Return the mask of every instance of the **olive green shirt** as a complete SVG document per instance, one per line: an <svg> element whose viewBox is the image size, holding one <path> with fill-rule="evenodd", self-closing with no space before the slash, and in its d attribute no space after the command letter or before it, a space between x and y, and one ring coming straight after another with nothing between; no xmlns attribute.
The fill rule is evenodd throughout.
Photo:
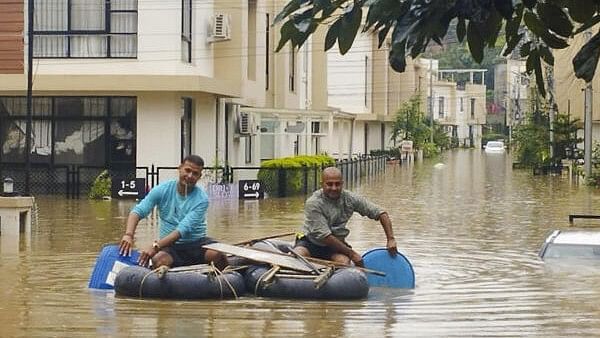
<svg viewBox="0 0 600 338"><path fill-rule="evenodd" d="M322 189L317 191L306 201L304 210L305 214L305 220L301 231L307 236L309 240L315 244L323 246L322 240L331 234L343 242L350 231L346 227L348 221L354 212L358 212L360 215L368 217L374 220L378 220L380 215L385 211L378 206L370 202L365 198L347 190L343 190L338 200L331 199L325 196Z"/></svg>

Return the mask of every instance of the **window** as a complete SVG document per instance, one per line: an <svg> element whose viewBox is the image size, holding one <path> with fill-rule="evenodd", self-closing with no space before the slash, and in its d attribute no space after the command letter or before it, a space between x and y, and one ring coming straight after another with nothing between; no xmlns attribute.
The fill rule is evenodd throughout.
<svg viewBox="0 0 600 338"><path fill-rule="evenodd" d="M443 96L442 96L438 98L439 117L440 118L444 118L444 109L445 109L444 105L444 101L445 101Z"/></svg>
<svg viewBox="0 0 600 338"><path fill-rule="evenodd" d="M295 75L296 71L296 52L295 47L291 46L290 45L289 60L289 91L294 92L296 88L296 79Z"/></svg>
<svg viewBox="0 0 600 338"><path fill-rule="evenodd" d="M367 107L368 107L368 56L365 56L364 61L364 106Z"/></svg>
<svg viewBox="0 0 600 338"><path fill-rule="evenodd" d="M459 101L460 103L460 108L459 110L461 113L464 112L464 99L462 96Z"/></svg>
<svg viewBox="0 0 600 338"><path fill-rule="evenodd" d="M380 149L385 149L385 135L386 131L385 124L384 122L381 123L380 132L380 145L381 143Z"/></svg>
<svg viewBox="0 0 600 338"><path fill-rule="evenodd" d="M33 102L31 159L33 163L46 163L56 165L82 164L100 166L118 164L135 164L136 109L136 99L131 97L34 97ZM26 97L0 97L0 162L22 163L25 161Z"/></svg>
<svg viewBox="0 0 600 338"><path fill-rule="evenodd" d="M364 136L363 134L364 140L364 154L368 154L368 147L369 131L369 127L368 123L365 123L364 128Z"/></svg>
<svg viewBox="0 0 600 338"><path fill-rule="evenodd" d="M245 140L245 163L248 164L252 163L252 137L247 137Z"/></svg>
<svg viewBox="0 0 600 338"><path fill-rule="evenodd" d="M266 23L265 28L266 26L265 37L265 90L269 90L269 71L270 43L269 45L270 39L269 40L270 32L270 17L268 12L266 15Z"/></svg>
<svg viewBox="0 0 600 338"><path fill-rule="evenodd" d="M33 44L34 57L39 58L135 58L137 54L137 0L34 0Z"/></svg>
<svg viewBox="0 0 600 338"><path fill-rule="evenodd" d="M475 117L475 98L471 98L470 101L470 115L473 120Z"/></svg>
<svg viewBox="0 0 600 338"><path fill-rule="evenodd" d="M257 29L256 25L257 21L257 5L256 0L248 0L247 18L247 58L248 62L247 67L247 76L248 80L255 81L256 79L256 66L257 46L256 42L257 38Z"/></svg>
<svg viewBox="0 0 600 338"><path fill-rule="evenodd" d="M187 63L192 63L192 0L182 0L182 24L181 28L182 50L182 60Z"/></svg>

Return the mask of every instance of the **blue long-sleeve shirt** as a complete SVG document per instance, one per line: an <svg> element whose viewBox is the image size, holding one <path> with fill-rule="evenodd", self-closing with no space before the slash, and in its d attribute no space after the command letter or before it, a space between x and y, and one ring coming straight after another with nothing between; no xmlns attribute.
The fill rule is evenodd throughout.
<svg viewBox="0 0 600 338"><path fill-rule="evenodd" d="M198 240L206 236L206 213L208 206L208 197L205 191L201 187L197 186L188 192L187 197L181 196L177 191L177 180L171 180L162 183L150 190L146 197L133 208L132 212L136 214L142 219L149 215L154 207L157 206L160 220L160 238L164 238L176 229L180 234L180 238L175 243L186 243Z"/></svg>

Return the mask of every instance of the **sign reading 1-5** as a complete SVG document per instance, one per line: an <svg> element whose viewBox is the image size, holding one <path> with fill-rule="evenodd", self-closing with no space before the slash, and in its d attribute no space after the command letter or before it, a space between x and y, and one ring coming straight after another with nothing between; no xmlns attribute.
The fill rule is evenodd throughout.
<svg viewBox="0 0 600 338"><path fill-rule="evenodd" d="M145 196L146 188L146 183L144 178L128 179L116 178L112 178L111 194L113 198L132 198L141 199Z"/></svg>
<svg viewBox="0 0 600 338"><path fill-rule="evenodd" d="M239 199L260 199L264 198L264 191L262 183L260 180L239 180Z"/></svg>

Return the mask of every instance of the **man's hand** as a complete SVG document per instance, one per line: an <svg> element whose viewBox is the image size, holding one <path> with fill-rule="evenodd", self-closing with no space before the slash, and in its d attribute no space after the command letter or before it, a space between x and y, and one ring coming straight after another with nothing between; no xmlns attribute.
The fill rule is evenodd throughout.
<svg viewBox="0 0 600 338"><path fill-rule="evenodd" d="M138 260L138 264L141 266L148 267L150 259L155 256L158 251L154 246L150 246L149 248L140 252L140 255Z"/></svg>
<svg viewBox="0 0 600 338"><path fill-rule="evenodd" d="M354 261L355 266L360 267L364 267L364 263L362 258L361 255L360 255L354 251L353 251L351 255L348 257L350 258L353 263Z"/></svg>
<svg viewBox="0 0 600 338"><path fill-rule="evenodd" d="M386 246L389 253L392 257L396 256L397 254L397 246L396 242L394 238L390 238L387 240L387 244Z"/></svg>
<svg viewBox="0 0 600 338"><path fill-rule="evenodd" d="M119 245L119 254L123 256L131 256L131 252L133 248L133 245L134 241L133 236L129 234L125 234L122 238Z"/></svg>

